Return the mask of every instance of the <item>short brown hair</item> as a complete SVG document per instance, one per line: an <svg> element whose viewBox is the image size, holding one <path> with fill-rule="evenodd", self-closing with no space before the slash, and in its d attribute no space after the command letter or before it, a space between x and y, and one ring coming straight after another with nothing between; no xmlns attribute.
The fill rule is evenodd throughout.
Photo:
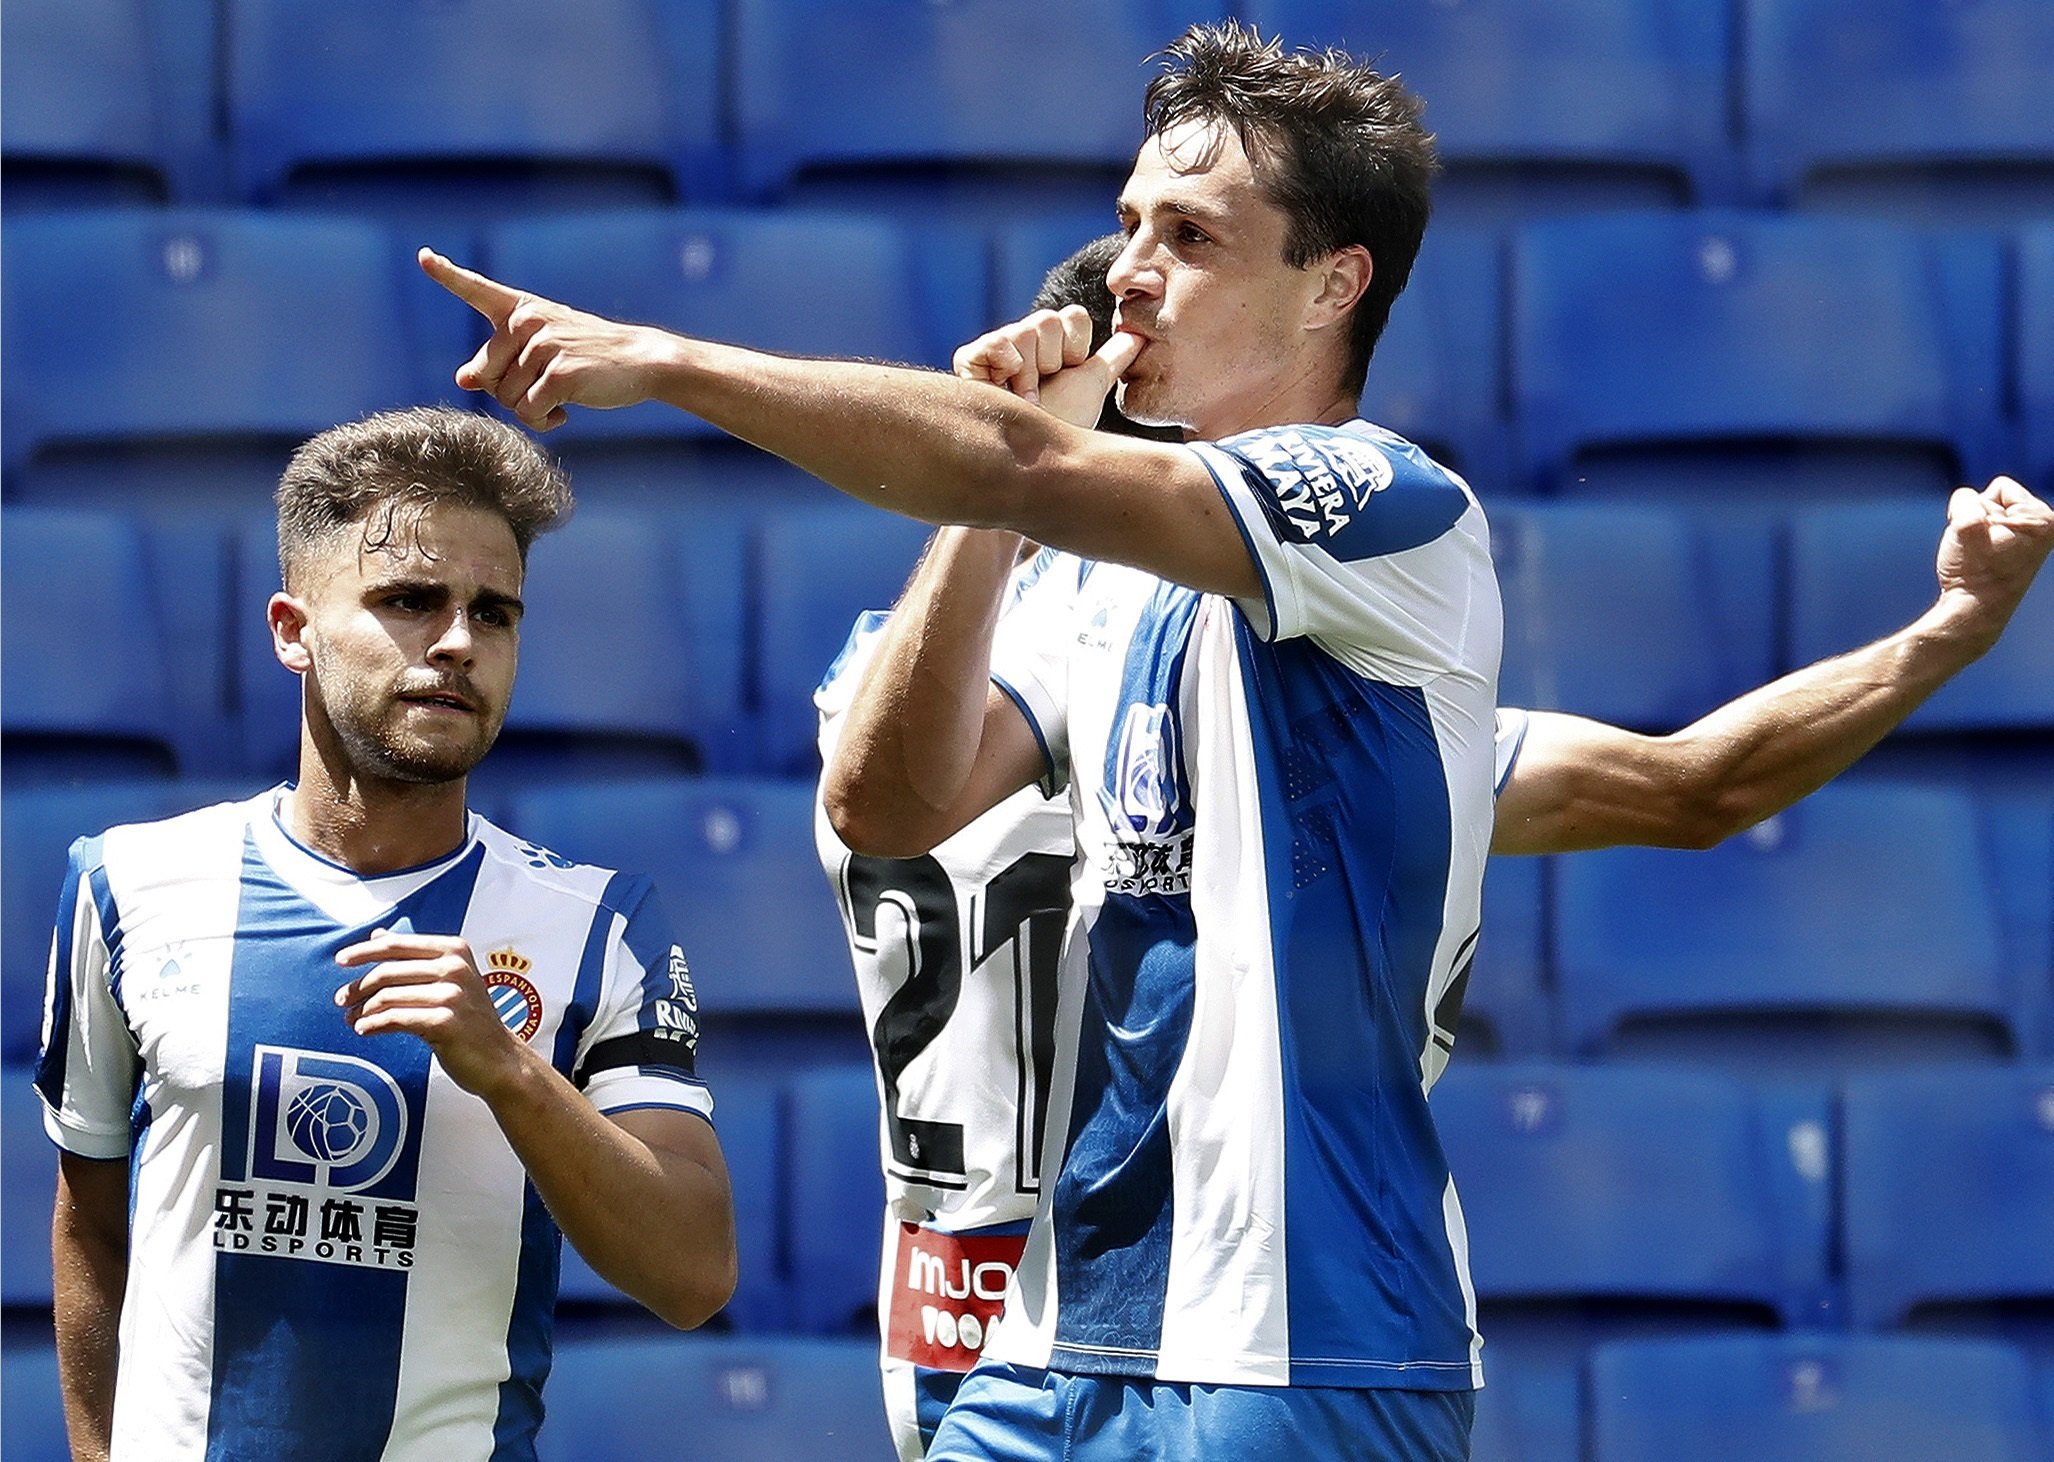
<svg viewBox="0 0 2054 1462"><path fill-rule="evenodd" d="M571 491L564 475L524 433L490 417L437 405L384 412L328 429L297 448L275 490L280 572L290 585L295 565L317 544L361 523L370 547L390 541L399 511L448 501L489 510L506 519L524 562L534 537L563 523L572 509ZM377 523L368 521L383 508Z"/></svg>
<svg viewBox="0 0 2054 1462"><path fill-rule="evenodd" d="M1164 51L1165 71L1146 88L1145 111L1148 136L1189 120L1230 127L1246 151L1267 198L1289 218L1284 262L1298 268L1353 244L1365 247L1372 260L1372 280L1354 309L1344 386L1359 395L1371 354L1414 263L1431 210L1430 185L1438 166L1433 137L1420 120L1424 105L1393 76L1385 76L1338 49L1285 51L1280 40L1264 41L1254 29L1228 21L1193 27Z"/></svg>

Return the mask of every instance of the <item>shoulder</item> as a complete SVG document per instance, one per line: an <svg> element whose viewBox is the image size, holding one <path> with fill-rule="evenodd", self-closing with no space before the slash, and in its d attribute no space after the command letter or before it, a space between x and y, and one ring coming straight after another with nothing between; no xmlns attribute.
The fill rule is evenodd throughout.
<svg viewBox="0 0 2054 1462"><path fill-rule="evenodd" d="M164 819L115 825L98 834L79 838L70 848L74 868L83 874L113 864L142 867L175 867L188 865L196 856L226 846L241 846L253 817L267 814L272 789L265 792L243 801L218 803Z"/></svg>
<svg viewBox="0 0 2054 1462"><path fill-rule="evenodd" d="M1431 542L1477 508L1466 484L1414 444L1371 423L1356 421L1338 426L1304 424L1266 428L1194 446L1228 491L1244 485L1258 491L1264 510L1281 537L1303 543L1325 543L1391 553Z"/></svg>
<svg viewBox="0 0 2054 1462"><path fill-rule="evenodd" d="M653 893L653 885L645 875L575 861L544 846L521 838L480 816L477 835L486 863L503 879L523 885L526 896L557 900L591 912L603 910L630 918Z"/></svg>

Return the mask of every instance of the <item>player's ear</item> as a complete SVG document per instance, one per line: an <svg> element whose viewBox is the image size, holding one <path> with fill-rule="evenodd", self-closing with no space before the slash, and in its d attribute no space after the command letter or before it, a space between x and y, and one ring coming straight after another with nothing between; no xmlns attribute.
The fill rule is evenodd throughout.
<svg viewBox="0 0 2054 1462"><path fill-rule="evenodd" d="M1326 328L1342 320L1361 299L1373 278L1374 266L1368 251L1360 245L1351 245L1336 252L1314 267L1317 271L1318 291L1308 304L1305 325L1309 329Z"/></svg>
<svg viewBox="0 0 2054 1462"><path fill-rule="evenodd" d="M309 617L305 603L289 593L278 592L267 603L267 620L273 643L274 653L279 662L294 673L304 675L311 667L311 652L304 639Z"/></svg>

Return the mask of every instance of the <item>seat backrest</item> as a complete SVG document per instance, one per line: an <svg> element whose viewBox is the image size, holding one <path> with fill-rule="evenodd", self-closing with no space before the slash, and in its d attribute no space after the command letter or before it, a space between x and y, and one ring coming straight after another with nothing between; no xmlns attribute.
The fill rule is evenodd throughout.
<svg viewBox="0 0 2054 1462"><path fill-rule="evenodd" d="M2054 1066L2015 1069L1894 1073L1847 1081L1844 1091L1843 1237L1851 1316L1859 1326L1897 1325L1922 1303L2030 1300L2054 1314L2054 1245L2047 1242L2048 1215L2054 1214Z"/></svg>
<svg viewBox="0 0 2054 1462"><path fill-rule="evenodd" d="M663 0L696 22L668 29L654 0L587 0L574 8L533 0L371 0L342 9L294 0L229 0L226 104L238 189L254 202L278 202L295 170L328 166L519 161L646 170L668 182L675 156L693 141L706 148L714 137L717 96L675 85L668 43L673 35L717 35L717 6L710 0Z"/></svg>
<svg viewBox="0 0 2054 1462"><path fill-rule="evenodd" d="M1809 1054L1810 1070L1881 1056L1986 1054L2019 1050L2018 997L2007 967L1974 809L1965 794L1945 789L1870 783L1833 786L1707 852L1619 848L1560 860L1557 869L1553 950L1569 1049L1587 1055L1628 1041L1648 1049L1675 1040L1733 1060ZM1848 1022L1856 1039L1842 1047L1827 1032Z"/></svg>
<svg viewBox="0 0 2054 1462"><path fill-rule="evenodd" d="M874 1333L884 1192L880 1168L879 1109L875 1075L869 1066L822 1067L795 1075L789 1087L788 1247L790 1258L794 1323L804 1331L823 1334Z"/></svg>
<svg viewBox="0 0 2054 1462"><path fill-rule="evenodd" d="M410 322L398 271L414 266L384 229L355 220L177 210L155 213L102 212L40 216L10 221L4 280L9 459L19 464L47 445L238 437L296 441L335 424L416 399ZM310 337L309 312L319 314L318 344Z"/></svg>
<svg viewBox="0 0 2054 1462"><path fill-rule="evenodd" d="M1980 202L1990 210L2020 219L2043 216L2054 195L2054 118L2045 104L2046 77L2054 72L2054 13L2038 0L1983 0L1938 6L1925 0L1745 0L1742 10L1745 128L1756 183L1779 200L1827 206L1885 207L1908 216L1960 218L1962 205ZM1981 199L1972 199L1963 185L1979 182Z"/></svg>
<svg viewBox="0 0 2054 1462"><path fill-rule="evenodd" d="M1600 503L1527 503L1492 511L1492 543L1503 599L1505 627L1499 698L1503 705L1571 712L1641 729L1670 730L1687 723L1746 688L1737 667L1768 658L1767 644L1756 654L1742 654L1732 633L1723 633L1704 550L1689 519L1671 508Z"/></svg>
<svg viewBox="0 0 2054 1462"><path fill-rule="evenodd" d="M55 1347L37 1344L9 1344L0 1355L0 1445L11 1462L67 1462L72 1455L67 1439Z"/></svg>
<svg viewBox="0 0 2054 1462"><path fill-rule="evenodd" d="M59 169L79 175L67 192L75 199L160 202L169 194L162 97L144 5L138 0L11 0L0 15L0 58L4 58L4 117L0 119L10 191L25 183L31 190L56 192Z"/></svg>
<svg viewBox="0 0 2054 1462"><path fill-rule="evenodd" d="M2018 360L2017 374L2023 418L2026 482L2036 485L2054 481L2054 224L2021 231L2018 242L2019 283Z"/></svg>
<svg viewBox="0 0 2054 1462"><path fill-rule="evenodd" d="M863 611L889 609L897 601L931 530L919 522L855 505L838 505L784 515L761 524L755 545L759 602L757 684L764 765L774 772L812 777L818 773L817 714L811 697Z"/></svg>
<svg viewBox="0 0 2054 1462"><path fill-rule="evenodd" d="M1936 237L1866 220L1781 217L1716 210L1686 215L1638 213L1546 221L1519 230L1513 239L1511 386L1528 467L1548 481L1566 476L1577 453L1605 447L1763 440L1831 440L1938 445L1972 468L1992 455L2000 396L1998 252L1987 240Z"/></svg>
<svg viewBox="0 0 2054 1462"><path fill-rule="evenodd" d="M536 1449L543 1462L757 1462L763 1458L856 1458L889 1455L890 1443L879 1390L875 1341L658 1335L560 1340L545 1395L547 1411Z"/></svg>
<svg viewBox="0 0 2054 1462"><path fill-rule="evenodd" d="M1720 1462L1737 1456L1769 1462L1836 1462L1849 1458L1974 1457L1999 1462L2028 1462L2041 1455L2027 1364L2017 1352L2000 1344L1924 1338L1807 1334L1787 1336L1738 1335L1616 1343L1600 1347L1590 1361L1591 1430L1593 1462Z"/></svg>
<svg viewBox="0 0 2054 1462"><path fill-rule="evenodd" d="M507 810L512 830L565 856L652 877L677 937L689 956L706 1009L712 1015L848 1012L858 1008L842 925L814 849L814 791L808 783L720 778L679 778L533 789L510 795Z"/></svg>
<svg viewBox="0 0 2054 1462"><path fill-rule="evenodd" d="M1458 1063L1435 1087L1431 1105L1463 1205L1476 1293L1481 1301L1622 1300L1752 1306L1772 1315L1793 1312L1801 1301L1785 1265L1789 1224L1776 1209L1776 1144L1748 1087L1726 1077L1680 1070L1519 1065L1463 1069ZM1823 1268L1826 1236L1822 1226L1806 1236L1814 1267Z"/></svg>
<svg viewBox="0 0 2054 1462"><path fill-rule="evenodd" d="M613 317L649 321L699 337L790 354L861 357L938 365L984 325L987 268L982 240L947 229L920 230L853 215L684 210L603 213L502 224L486 233L486 269L509 283ZM572 439L674 438L718 436L716 429L670 407L652 404L617 411L575 413L562 432Z"/></svg>
<svg viewBox="0 0 2054 1462"><path fill-rule="evenodd" d="M1516 194L1523 206L1545 208L1551 182L1571 206L1611 201L1719 201L1728 197L1737 171L1728 140L1730 15L1727 7L1684 0L1583 0L1539 7L1519 0L1340 0L1255 0L1244 12L1265 34L1278 33L1291 45L1336 45L1396 74L1422 98L1449 176L1436 193L1462 194L1483 174L1540 173L1537 184Z"/></svg>
<svg viewBox="0 0 2054 1462"><path fill-rule="evenodd" d="M1935 546L1946 520L1942 504L1888 503L1822 505L1795 515L1790 534L1790 657L1794 663L1807 663L1863 645L1910 622L1932 601ZM2054 730L2054 582L2039 582L2030 590L1998 644L1937 691L1904 722L1905 729L1925 732Z"/></svg>
<svg viewBox="0 0 2054 1462"><path fill-rule="evenodd" d="M1143 136L1141 93L1151 72L1146 59L1195 21L1219 19L1226 8L1215 0L1057 0L1029 7L993 0L934 5L924 0L879 0L852 6L829 0L741 0L735 7L735 112L741 184L752 198L777 197L805 168L927 165L1069 164L1126 170ZM1021 87L1023 67L1062 78L1061 85Z"/></svg>
<svg viewBox="0 0 2054 1462"><path fill-rule="evenodd" d="M42 1105L31 1084L31 1071L14 1065L0 1067L0 1149L0 1224L10 1236L0 1252L0 1305L44 1308L52 1302L50 1231L58 1158L57 1149L44 1132Z"/></svg>

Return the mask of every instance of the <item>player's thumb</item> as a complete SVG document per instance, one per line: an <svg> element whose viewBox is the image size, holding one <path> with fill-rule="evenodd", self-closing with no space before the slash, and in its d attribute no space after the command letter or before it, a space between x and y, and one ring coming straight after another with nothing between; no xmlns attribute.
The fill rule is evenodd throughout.
<svg viewBox="0 0 2054 1462"><path fill-rule="evenodd" d="M1948 515L1951 524L1957 531L1966 530L1986 522L1988 517L1987 505L1983 494L1972 488L1964 486L1955 489L1949 498Z"/></svg>

